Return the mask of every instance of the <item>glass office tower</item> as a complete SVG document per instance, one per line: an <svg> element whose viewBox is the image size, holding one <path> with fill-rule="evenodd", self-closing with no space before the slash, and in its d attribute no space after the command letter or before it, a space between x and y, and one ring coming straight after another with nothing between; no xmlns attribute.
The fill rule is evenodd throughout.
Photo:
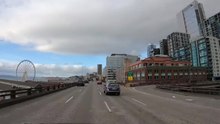
<svg viewBox="0 0 220 124"><path fill-rule="evenodd" d="M220 40L215 37L201 37L191 42L191 58L192 66L195 67L207 67L208 75L208 79L211 80L220 80L220 43L219 45Z"/></svg>
<svg viewBox="0 0 220 124"><path fill-rule="evenodd" d="M194 1L180 12L180 13L177 14L178 26L179 31L181 32L190 34L191 38L192 39L193 39L199 36L203 36L203 32L202 28L203 22L205 19L205 15L204 11L203 6L202 4L195 0L196 1Z"/></svg>

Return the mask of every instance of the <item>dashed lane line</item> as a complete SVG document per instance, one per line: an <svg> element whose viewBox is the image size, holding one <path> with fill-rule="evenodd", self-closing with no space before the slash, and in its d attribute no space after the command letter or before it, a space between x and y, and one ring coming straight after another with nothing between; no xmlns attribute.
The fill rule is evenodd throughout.
<svg viewBox="0 0 220 124"><path fill-rule="evenodd" d="M136 102L145 106L146 106L146 104L134 98L131 98L132 100Z"/></svg>
<svg viewBox="0 0 220 124"><path fill-rule="evenodd" d="M68 103L72 98L73 100L73 96L71 96L65 103L65 104Z"/></svg>
<svg viewBox="0 0 220 124"><path fill-rule="evenodd" d="M109 106L105 100L104 103L109 112L112 112Z"/></svg>
<svg viewBox="0 0 220 124"><path fill-rule="evenodd" d="M190 102L194 100L192 99L185 99L185 100Z"/></svg>

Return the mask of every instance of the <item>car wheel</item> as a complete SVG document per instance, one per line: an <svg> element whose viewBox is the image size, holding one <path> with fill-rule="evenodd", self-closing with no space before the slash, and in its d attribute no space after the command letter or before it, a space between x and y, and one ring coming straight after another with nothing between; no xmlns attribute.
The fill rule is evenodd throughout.
<svg viewBox="0 0 220 124"><path fill-rule="evenodd" d="M108 95L108 92L105 92L106 95Z"/></svg>
<svg viewBox="0 0 220 124"><path fill-rule="evenodd" d="M116 94L119 96L120 94L120 92Z"/></svg>

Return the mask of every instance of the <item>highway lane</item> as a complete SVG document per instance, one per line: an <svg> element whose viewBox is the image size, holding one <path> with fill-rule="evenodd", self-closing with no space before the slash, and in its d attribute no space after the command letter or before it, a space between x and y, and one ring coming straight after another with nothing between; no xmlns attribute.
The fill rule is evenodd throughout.
<svg viewBox="0 0 220 124"><path fill-rule="evenodd" d="M212 98L197 97L197 100L199 100L200 104L196 103L198 102L182 100L182 98L189 97L194 99L194 97L186 96L182 96L179 94L172 93L168 93L164 91L157 90L150 88L150 89L143 87L133 88L129 88L121 87L121 96L106 96L103 92L103 87L94 82L88 84L84 87L74 87L69 89L45 96L28 101L15 105L0 109L0 123L14 124L17 123L29 123L35 124L42 123L91 123L104 124L102 123L110 124L114 123L123 124L147 124L145 123L154 124L208 124L218 124L220 121L218 116L220 115L220 109L219 100L215 99L216 105L206 103L207 100L212 100ZM171 97L176 95L176 98Z"/></svg>
<svg viewBox="0 0 220 124"><path fill-rule="evenodd" d="M200 100L201 104L197 104L196 102L178 99L177 100L178 97L174 98L170 96L176 95L174 96L178 95L174 93L172 95L168 96L162 96L158 94L155 94L151 92L145 92L137 90L132 89L128 89L132 92L129 96L130 97L134 97L144 103L146 103L146 107L143 107L144 110L150 112L158 118L159 118L166 122L175 124L176 123L181 123L204 124L219 124L220 120L218 116L219 116L220 112L220 104L217 106L212 106L208 105L208 106L202 104L202 102L207 102L205 101ZM214 100L211 98L205 98L205 100ZM219 103L219 100L215 100L215 102ZM166 92L162 91L160 92L163 94Z"/></svg>
<svg viewBox="0 0 220 124"><path fill-rule="evenodd" d="M79 93L80 94L82 93L85 88L74 87L62 91L51 94L41 97L31 100L21 103L15 105L0 109L0 121L1 123L10 124L21 123L34 122L38 123L45 122L45 123L54 122L54 119L61 116L64 111L68 109L66 106L68 103L65 102L71 97L77 98Z"/></svg>
<svg viewBox="0 0 220 124"><path fill-rule="evenodd" d="M192 103L200 105L213 107L218 108L220 108L220 96L215 95L199 94L194 93L194 94L186 92L178 92L166 90L157 89L155 85L152 85L148 86L144 86L132 88L130 88L136 90L142 94L149 94L163 97L168 98L170 98L178 100Z"/></svg>

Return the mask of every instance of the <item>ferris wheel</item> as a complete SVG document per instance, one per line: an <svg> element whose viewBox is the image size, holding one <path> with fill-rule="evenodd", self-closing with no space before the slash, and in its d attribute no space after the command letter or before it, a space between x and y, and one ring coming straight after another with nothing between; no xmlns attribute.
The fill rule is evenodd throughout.
<svg viewBox="0 0 220 124"><path fill-rule="evenodd" d="M16 76L18 81L21 81L34 80L36 75L36 69L33 63L29 60L23 60L17 65L16 72Z"/></svg>

